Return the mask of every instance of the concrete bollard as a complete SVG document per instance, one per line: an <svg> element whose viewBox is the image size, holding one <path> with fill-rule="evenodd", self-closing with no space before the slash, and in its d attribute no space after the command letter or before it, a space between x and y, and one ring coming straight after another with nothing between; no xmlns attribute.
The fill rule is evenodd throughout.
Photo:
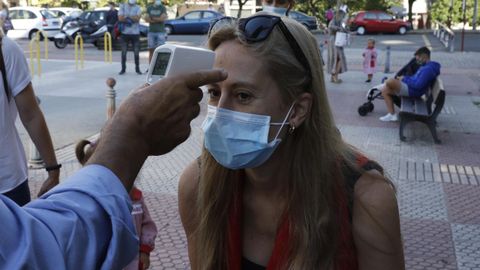
<svg viewBox="0 0 480 270"><path fill-rule="evenodd" d="M115 92L114 87L116 84L116 80L113 78L108 78L106 82L107 86L111 89L108 89L106 94L107 102L107 120L112 118L113 114L115 113L116 107L116 90Z"/></svg>
<svg viewBox="0 0 480 270"><path fill-rule="evenodd" d="M29 157L28 164L29 168L42 168L44 167L44 163L42 159L38 150L35 145L31 139L29 139ZM41 101L36 95L36 99L39 106L41 102Z"/></svg>
<svg viewBox="0 0 480 270"><path fill-rule="evenodd" d="M386 48L386 55L385 66L384 73L390 73L390 60L391 48L392 47L388 46Z"/></svg>

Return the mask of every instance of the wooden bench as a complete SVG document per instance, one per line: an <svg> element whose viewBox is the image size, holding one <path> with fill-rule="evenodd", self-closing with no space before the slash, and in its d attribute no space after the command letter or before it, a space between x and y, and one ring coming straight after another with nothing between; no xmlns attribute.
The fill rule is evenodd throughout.
<svg viewBox="0 0 480 270"><path fill-rule="evenodd" d="M417 121L425 123L428 127L436 144L442 143L438 138L436 130L436 119L443 107L445 100L445 92L442 81L438 76L434 83L422 97L409 97L401 96L401 106L399 114L400 120L400 126L399 133L401 142L407 140L403 134L406 124L413 121Z"/></svg>

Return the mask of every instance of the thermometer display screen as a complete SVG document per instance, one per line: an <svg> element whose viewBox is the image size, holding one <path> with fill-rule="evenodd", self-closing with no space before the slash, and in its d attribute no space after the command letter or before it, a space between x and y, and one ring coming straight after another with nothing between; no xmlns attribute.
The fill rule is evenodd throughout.
<svg viewBox="0 0 480 270"><path fill-rule="evenodd" d="M157 55L157 56L154 68L152 72L152 75L163 76L165 75L166 71L171 55L171 53L169 52L159 52Z"/></svg>

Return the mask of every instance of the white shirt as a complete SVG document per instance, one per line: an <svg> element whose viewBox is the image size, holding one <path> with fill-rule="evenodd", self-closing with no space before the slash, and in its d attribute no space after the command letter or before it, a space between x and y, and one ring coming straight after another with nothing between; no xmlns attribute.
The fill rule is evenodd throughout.
<svg viewBox="0 0 480 270"><path fill-rule="evenodd" d="M25 153L21 140L15 127L15 123L18 113L14 98L30 83L31 79L28 64L20 47L8 37L2 37L2 49L7 75L7 82L11 92L10 102L7 101L3 80L0 76L0 193L5 193L15 188L27 179L27 165Z"/></svg>
<svg viewBox="0 0 480 270"><path fill-rule="evenodd" d="M135 230L131 213L131 201L128 194L118 178L108 168L98 165L89 165L80 170L64 182L51 190L41 197L21 207L7 197L0 194L0 269L56 269L108 270L121 269L134 259L139 251L139 242Z"/></svg>

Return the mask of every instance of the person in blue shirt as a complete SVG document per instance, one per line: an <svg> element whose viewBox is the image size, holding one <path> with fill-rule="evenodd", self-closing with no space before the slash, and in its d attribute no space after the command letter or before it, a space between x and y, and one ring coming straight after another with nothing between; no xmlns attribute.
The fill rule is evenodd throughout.
<svg viewBox="0 0 480 270"><path fill-rule="evenodd" d="M138 254L138 238L135 233L131 212L131 201L128 194L139 171L148 155L164 155L186 139L190 133L190 121L198 115L200 110L199 103L203 95L199 86L223 81L227 75L225 71L213 70L167 77L152 85L138 89L132 92L104 128L96 149L86 166L68 179L39 198L21 207L5 196L0 195L0 269L122 269Z"/></svg>
<svg viewBox="0 0 480 270"><path fill-rule="evenodd" d="M417 63L420 67L413 76L406 75L388 79L381 90L382 95L385 101L388 113L386 115L379 118L382 121L398 121L398 115L395 113L393 101L393 96L401 96L420 97L425 93L429 86L433 84L436 78L440 73L440 65L438 62L430 61L430 50L426 47L422 47L416 51L415 56Z"/></svg>

